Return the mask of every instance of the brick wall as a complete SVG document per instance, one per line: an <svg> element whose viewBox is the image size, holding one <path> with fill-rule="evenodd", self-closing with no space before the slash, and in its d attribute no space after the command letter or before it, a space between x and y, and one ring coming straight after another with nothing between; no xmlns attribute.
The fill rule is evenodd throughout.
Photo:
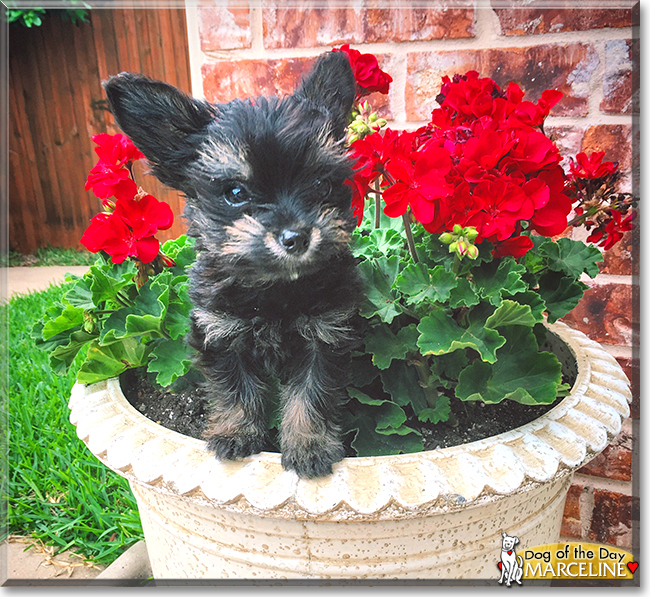
<svg viewBox="0 0 650 597"><path fill-rule="evenodd" d="M276 2L262 0L238 1L213 0L200 3L198 8L188 8L188 25L194 93L217 103L250 95L290 93L318 54L343 43L378 56L381 66L395 79L388 97L376 94L370 100L389 120L392 128L415 128L427 121L434 106L441 76L474 69L503 85L513 79L527 92L527 99L536 100L546 87L563 91L564 98L547 119L547 130L553 134L565 155L582 151L605 150L607 159L619 161L628 175L625 186L638 188L638 171L631 173L638 162L638 127L632 126L639 102L634 92L638 71L638 44L633 27L633 5L620 2L589 2L589 8L572 8L580 2L535 0L524 3L511 0L470 0L391 3L398 8L375 8L380 4L371 0ZM565 539L578 538L626 547L639 546L632 531L638 523L638 504L632 471L637 460L634 439L639 416L638 305L638 232L632 232L609 254L578 308L565 321L599 342L619 361L635 386L632 418L625 421L622 433L604 453L577 473L567 500L562 533Z"/></svg>

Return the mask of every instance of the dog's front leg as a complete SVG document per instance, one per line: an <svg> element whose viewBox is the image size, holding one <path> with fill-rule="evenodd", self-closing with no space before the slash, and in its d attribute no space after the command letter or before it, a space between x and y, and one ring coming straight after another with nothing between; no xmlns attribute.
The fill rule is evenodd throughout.
<svg viewBox="0 0 650 597"><path fill-rule="evenodd" d="M285 369L281 381L282 420L280 434L283 467L296 471L301 478L312 478L332 473L332 465L342 459L345 454L337 421L344 395L344 387L349 359L325 345L315 342L306 342L303 349L294 353L298 360Z"/></svg>
<svg viewBox="0 0 650 597"><path fill-rule="evenodd" d="M228 350L206 349L201 356L202 370L206 379L206 388L212 401L212 410L204 435L208 442L208 449L216 453L217 458L230 459L240 458L260 452L264 447L267 429L267 423L265 403L268 392L267 384L263 380L257 365L243 354Z"/></svg>

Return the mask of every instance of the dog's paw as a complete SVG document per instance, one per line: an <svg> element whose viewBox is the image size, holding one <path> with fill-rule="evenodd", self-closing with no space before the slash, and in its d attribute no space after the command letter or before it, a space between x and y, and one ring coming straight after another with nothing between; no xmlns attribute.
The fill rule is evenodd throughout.
<svg viewBox="0 0 650 597"><path fill-rule="evenodd" d="M207 439L207 449L215 453L217 459L233 460L261 452L265 443L264 437L260 435L247 435L225 436L215 435Z"/></svg>
<svg viewBox="0 0 650 597"><path fill-rule="evenodd" d="M282 455L282 464L285 469L289 470L293 470L302 478L314 478L326 476L332 473L332 465L344 458L345 454L344 447L340 444L331 444L326 447L319 446L319 450L285 450Z"/></svg>

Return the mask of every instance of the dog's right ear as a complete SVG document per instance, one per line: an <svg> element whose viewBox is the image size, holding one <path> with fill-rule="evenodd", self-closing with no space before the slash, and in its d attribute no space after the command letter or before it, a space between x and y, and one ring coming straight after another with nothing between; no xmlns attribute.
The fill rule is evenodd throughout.
<svg viewBox="0 0 650 597"><path fill-rule="evenodd" d="M204 131L207 126L215 117L215 110L210 104L192 98L173 86L141 75L130 73L122 73L108 79L103 84L107 96L110 109L118 125L146 157L154 173L163 183L183 191L184 166L194 159Z"/></svg>

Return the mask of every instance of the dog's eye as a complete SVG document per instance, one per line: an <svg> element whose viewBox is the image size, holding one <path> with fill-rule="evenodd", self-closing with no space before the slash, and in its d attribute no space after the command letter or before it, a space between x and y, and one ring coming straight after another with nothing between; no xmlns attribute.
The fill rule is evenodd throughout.
<svg viewBox="0 0 650 597"><path fill-rule="evenodd" d="M224 195L225 202L234 207L239 207L244 205L250 201L250 196L247 190L241 184L233 184L225 188Z"/></svg>
<svg viewBox="0 0 650 597"><path fill-rule="evenodd" d="M313 188L315 193L318 198L323 199L329 196L331 192L332 188L331 182L327 180L315 179Z"/></svg>

